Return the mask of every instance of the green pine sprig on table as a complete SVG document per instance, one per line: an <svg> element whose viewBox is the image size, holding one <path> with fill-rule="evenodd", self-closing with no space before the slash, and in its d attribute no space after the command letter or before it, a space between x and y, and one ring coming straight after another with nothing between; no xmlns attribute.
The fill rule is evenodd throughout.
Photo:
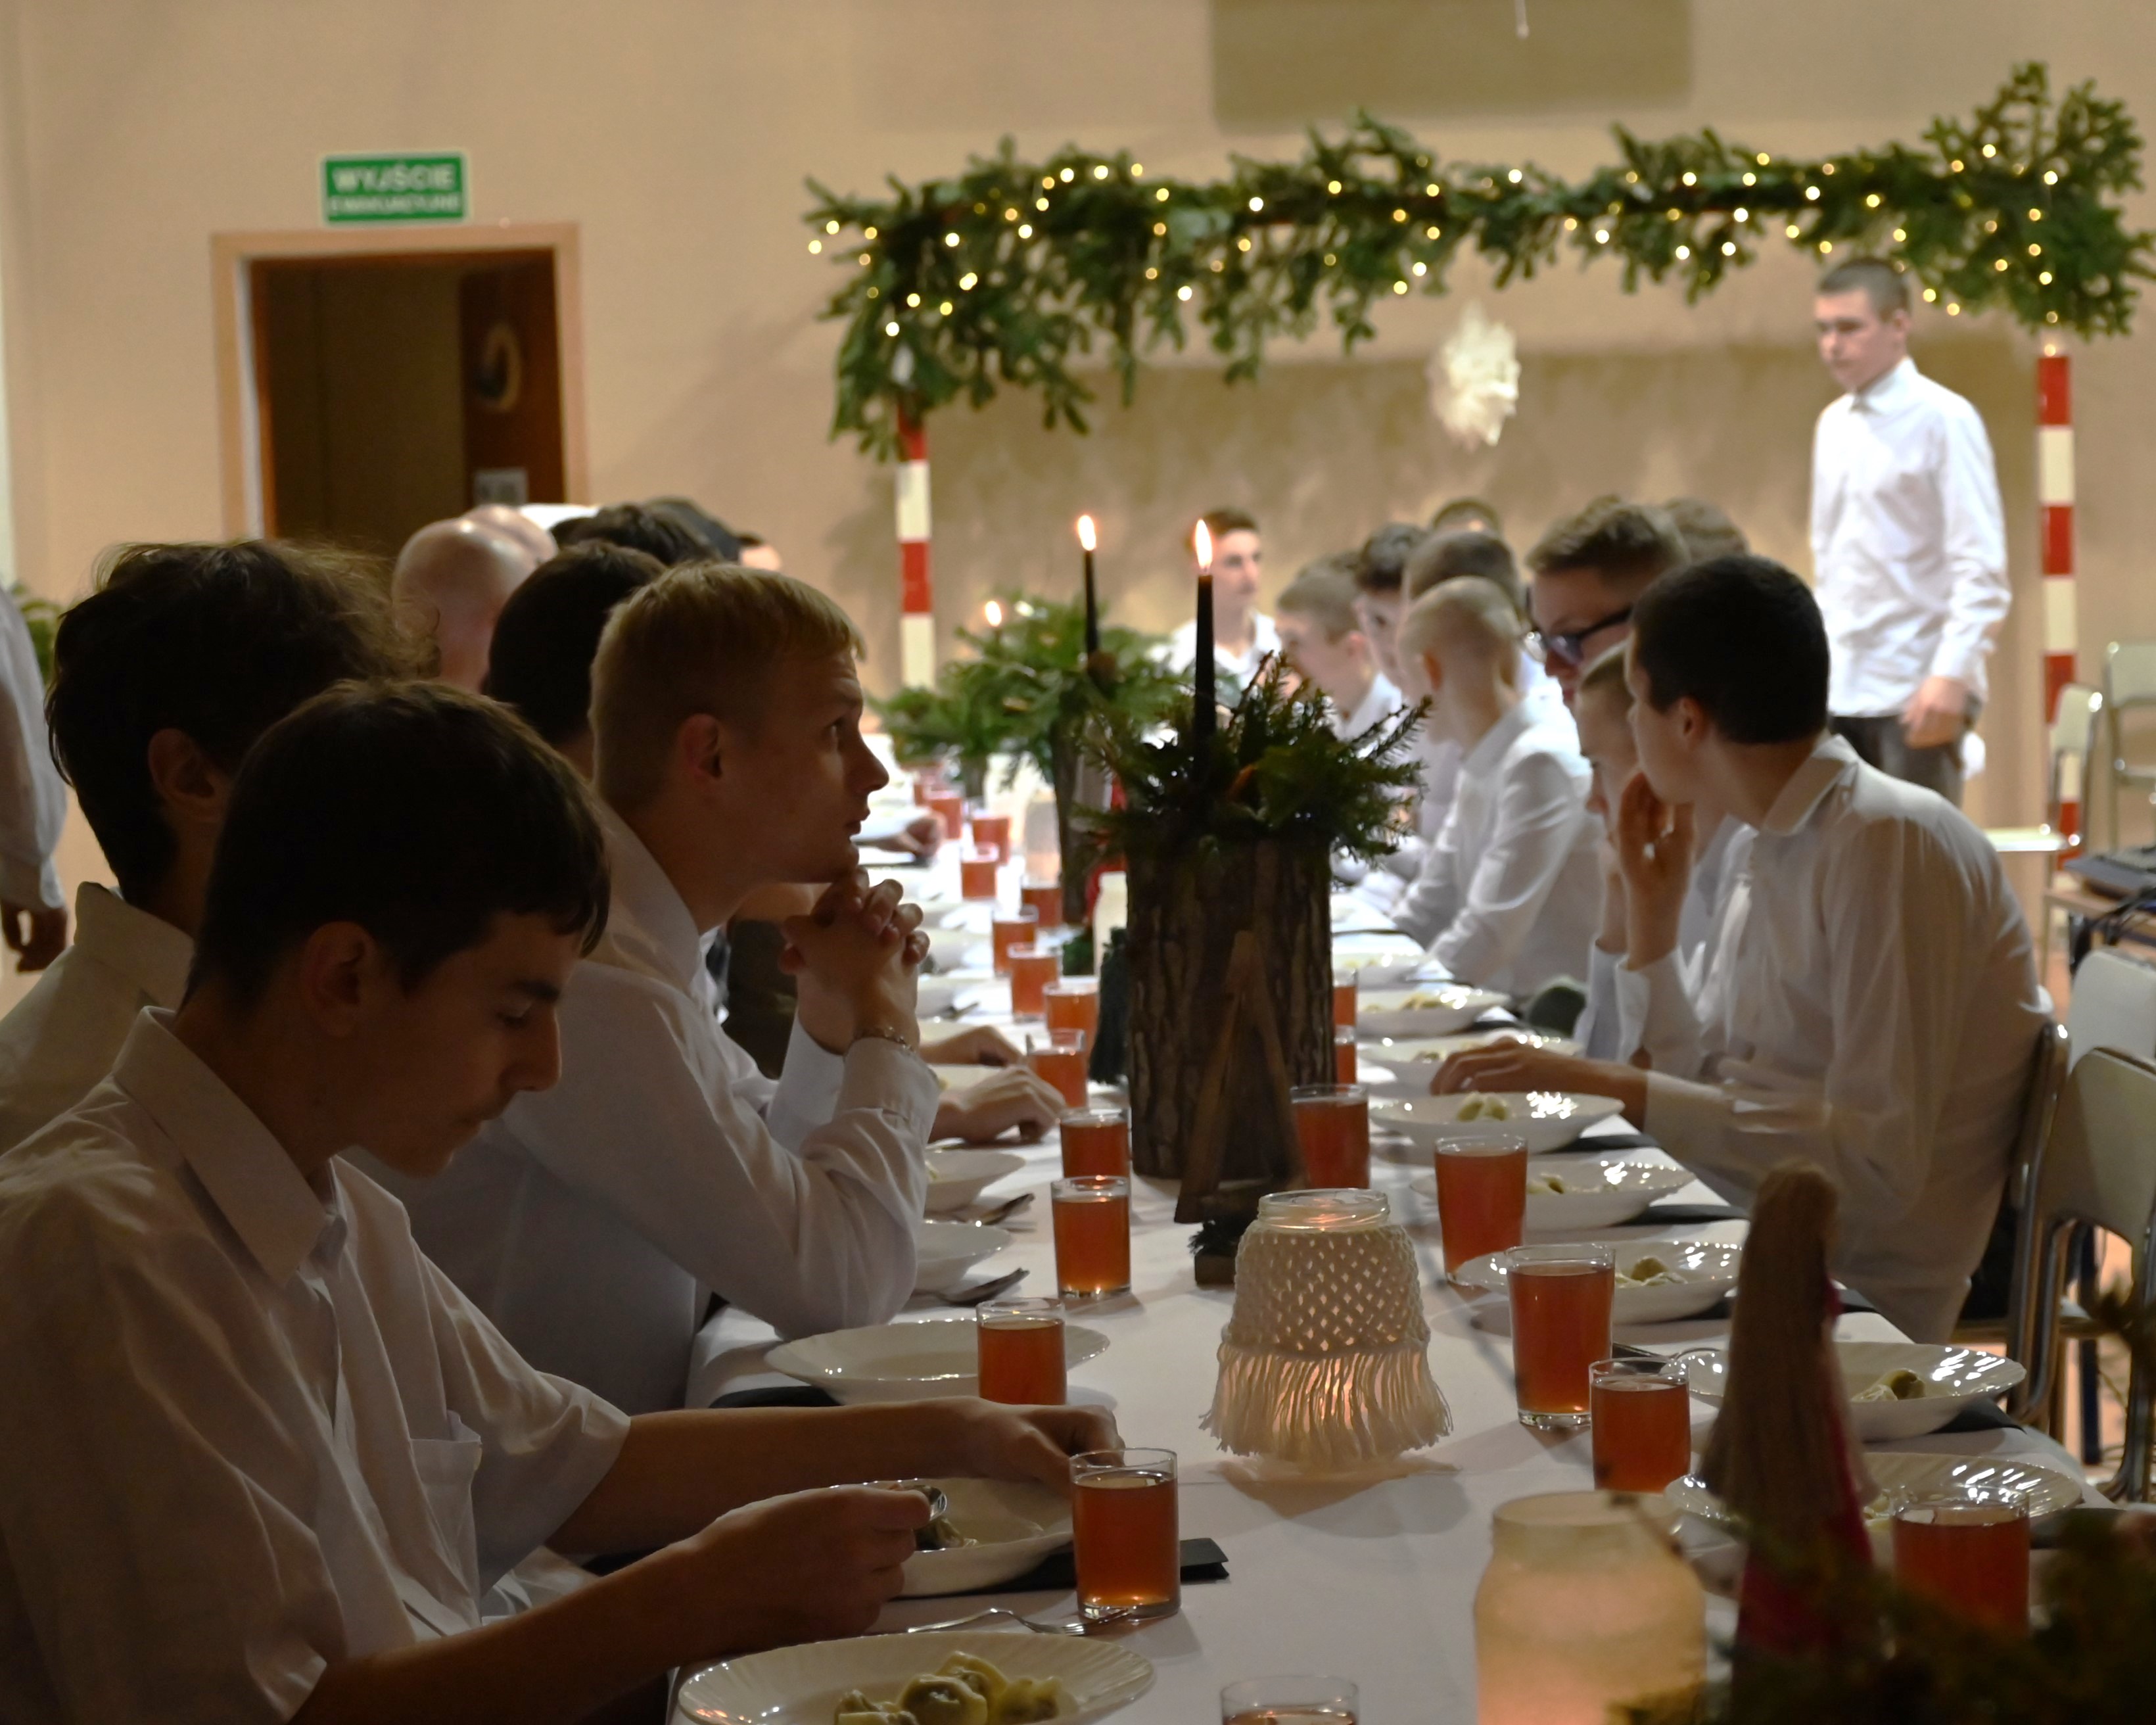
<svg viewBox="0 0 2156 1725"><path fill-rule="evenodd" d="M1106 732L1101 754L1122 791L1122 805L1101 813L1090 824L1110 851L1126 856L1166 855L1275 839L1368 860L1398 849L1403 799L1419 782L1419 770L1406 746L1424 716L1422 707L1404 710L1356 737L1342 738L1333 730L1327 708L1312 689L1291 690L1284 664L1270 656L1209 737L1195 737L1187 698L1168 731L1147 730L1118 716Z"/></svg>
<svg viewBox="0 0 2156 1725"><path fill-rule="evenodd" d="M2054 100L2045 66L2028 64L1968 121L1935 120L1920 147L1894 144L1814 160L1784 157L1725 140L1712 129L1653 143L1615 129L1619 160L1574 182L1531 165L1448 163L1409 133L1363 113L1337 139L1317 134L1291 163L1235 157L1227 177L1208 183L1148 176L1127 151L1104 156L1070 146L1042 162L1020 162L1009 140L957 174L863 199L812 182L811 249L831 254L847 277L823 313L843 322L834 429L885 459L899 454L901 426L962 398L977 408L1011 386L1039 393L1046 422L1085 431L1093 392L1076 374L1099 351L1131 398L1143 355L1185 347L1193 318L1235 382L1255 375L1269 341L1311 334L1323 315L1350 347L1374 334L1373 307L1408 293L1442 294L1452 261L1467 247L1493 262L1500 285L1553 264L1562 253L1622 260L1624 288L1673 280L1694 301L1779 241L1825 263L1863 253L1898 259L1929 300L1957 315L2000 309L2038 333L2118 335L2128 331L2156 234L2126 227L2120 199L2140 187L2141 135L2123 105L2082 83Z"/></svg>

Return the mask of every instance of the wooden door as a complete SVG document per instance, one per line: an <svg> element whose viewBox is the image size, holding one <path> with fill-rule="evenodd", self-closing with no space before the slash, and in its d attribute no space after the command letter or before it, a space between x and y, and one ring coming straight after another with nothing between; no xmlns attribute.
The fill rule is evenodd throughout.
<svg viewBox="0 0 2156 1725"><path fill-rule="evenodd" d="M553 258L542 254L470 270L459 285L458 302L463 398L466 505L494 501L514 505L567 500L562 433L562 381Z"/></svg>

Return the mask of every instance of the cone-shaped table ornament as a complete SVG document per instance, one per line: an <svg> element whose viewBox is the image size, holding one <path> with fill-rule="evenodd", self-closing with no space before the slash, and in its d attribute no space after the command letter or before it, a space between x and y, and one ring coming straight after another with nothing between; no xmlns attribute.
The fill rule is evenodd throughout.
<svg viewBox="0 0 2156 1725"><path fill-rule="evenodd" d="M1340 1470L1385 1460L1433 1443L1451 1430L1450 1410L1428 1368L1429 1332L1413 1248L1382 1195L1362 1189L1280 1192L1265 1197L1238 1251L1234 1313L1223 1333L1215 1399L1204 1425L1229 1452L1265 1456L1313 1470Z"/></svg>

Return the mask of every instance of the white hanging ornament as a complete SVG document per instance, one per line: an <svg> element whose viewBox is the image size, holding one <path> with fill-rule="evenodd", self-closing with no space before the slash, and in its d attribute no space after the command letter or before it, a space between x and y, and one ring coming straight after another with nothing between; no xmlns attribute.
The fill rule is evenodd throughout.
<svg viewBox="0 0 2156 1725"><path fill-rule="evenodd" d="M1518 403L1520 368L1515 337L1509 329L1488 319L1478 303L1470 303L1453 333L1432 357L1427 369L1433 413L1455 437L1470 448L1494 446L1500 439L1505 421L1515 412Z"/></svg>

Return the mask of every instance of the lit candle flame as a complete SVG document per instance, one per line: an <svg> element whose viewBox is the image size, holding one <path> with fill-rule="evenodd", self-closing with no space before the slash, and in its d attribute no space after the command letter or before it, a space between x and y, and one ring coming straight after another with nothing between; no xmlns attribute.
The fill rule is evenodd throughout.
<svg viewBox="0 0 2156 1725"><path fill-rule="evenodd" d="M1004 619L1004 610L998 601L992 599L985 603L983 609L984 617L990 629L999 628Z"/></svg>
<svg viewBox="0 0 2156 1725"><path fill-rule="evenodd" d="M1095 524L1091 514L1081 514L1076 522L1076 532L1082 548L1089 553L1096 549L1096 537Z"/></svg>
<svg viewBox="0 0 2156 1725"><path fill-rule="evenodd" d="M1194 541L1196 558L1200 572L1210 575L1213 560L1213 550L1211 536L1206 523L1201 519L1195 526Z"/></svg>

